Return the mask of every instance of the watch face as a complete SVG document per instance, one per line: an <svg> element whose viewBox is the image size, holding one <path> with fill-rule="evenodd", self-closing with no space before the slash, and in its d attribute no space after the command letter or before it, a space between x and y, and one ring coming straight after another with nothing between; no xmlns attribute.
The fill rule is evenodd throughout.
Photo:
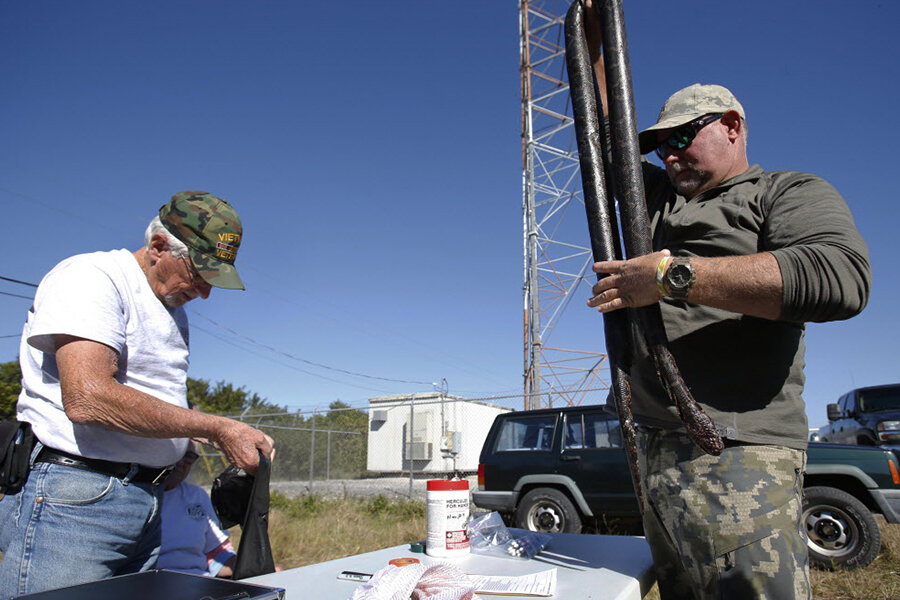
<svg viewBox="0 0 900 600"><path fill-rule="evenodd" d="M689 266L681 264L673 264L670 268L667 274L671 286L678 288L682 288L688 286L692 277L692 271Z"/></svg>

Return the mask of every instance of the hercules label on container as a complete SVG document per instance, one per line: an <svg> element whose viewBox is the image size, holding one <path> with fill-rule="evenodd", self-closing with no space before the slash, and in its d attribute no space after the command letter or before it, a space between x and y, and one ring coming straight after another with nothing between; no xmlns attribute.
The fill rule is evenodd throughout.
<svg viewBox="0 0 900 600"><path fill-rule="evenodd" d="M469 554L469 541L467 529L467 522L469 514L469 486L467 480L428 480L427 485L427 511L426 515L427 525L426 554L436 557L451 557Z"/></svg>

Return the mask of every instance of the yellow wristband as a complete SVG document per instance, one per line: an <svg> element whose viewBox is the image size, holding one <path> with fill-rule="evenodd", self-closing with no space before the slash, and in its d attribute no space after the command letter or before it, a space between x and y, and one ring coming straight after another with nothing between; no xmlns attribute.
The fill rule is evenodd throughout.
<svg viewBox="0 0 900 600"><path fill-rule="evenodd" d="M660 292L663 297L668 297L668 292L664 284L664 277L668 267L668 263L673 258L670 256L664 256L658 264L656 271L656 283Z"/></svg>

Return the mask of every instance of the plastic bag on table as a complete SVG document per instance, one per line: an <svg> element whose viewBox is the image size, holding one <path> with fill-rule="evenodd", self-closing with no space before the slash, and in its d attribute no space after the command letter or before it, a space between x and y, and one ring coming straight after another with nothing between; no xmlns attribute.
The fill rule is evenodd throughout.
<svg viewBox="0 0 900 600"><path fill-rule="evenodd" d="M357 587L349 600L482 600L475 593L474 587L464 573L456 567L448 564L436 564L429 567L422 564L413 564L400 567L390 565L376 572L368 582Z"/></svg>
<svg viewBox="0 0 900 600"><path fill-rule="evenodd" d="M472 519L468 526L471 553L524 558L531 558L543 549L552 537L548 534L519 529L507 528L498 512L492 512Z"/></svg>

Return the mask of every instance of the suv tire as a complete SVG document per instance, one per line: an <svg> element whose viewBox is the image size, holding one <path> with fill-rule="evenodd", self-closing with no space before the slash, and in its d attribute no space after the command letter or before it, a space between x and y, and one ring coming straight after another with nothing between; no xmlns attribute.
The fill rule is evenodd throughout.
<svg viewBox="0 0 900 600"><path fill-rule="evenodd" d="M541 487L531 490L523 497L516 510L516 523L517 527L533 531L551 533L580 533L582 528L581 516L576 508L565 494L554 488Z"/></svg>
<svg viewBox="0 0 900 600"><path fill-rule="evenodd" d="M881 546L881 533L873 516L866 506L855 497L839 489L823 486L805 488L802 521L809 539L808 543L810 563L814 567L829 570L866 567L875 559Z"/></svg>

